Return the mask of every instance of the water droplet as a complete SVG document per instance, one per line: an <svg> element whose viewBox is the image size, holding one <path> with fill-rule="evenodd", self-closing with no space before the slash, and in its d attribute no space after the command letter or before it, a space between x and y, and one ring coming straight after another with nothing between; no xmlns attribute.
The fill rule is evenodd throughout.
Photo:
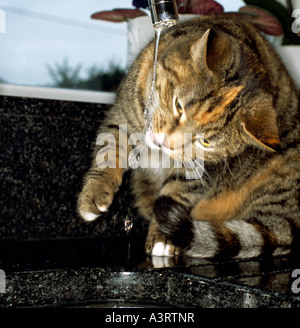
<svg viewBox="0 0 300 328"><path fill-rule="evenodd" d="M164 26L157 26L159 27L155 27L155 36L154 49L153 70L152 83L147 105L144 112L145 126L145 131L150 130L152 130L152 118L155 110L156 104L155 93L154 91L155 87L156 75L157 65L158 49L161 32L163 30Z"/></svg>
<svg viewBox="0 0 300 328"><path fill-rule="evenodd" d="M116 220L117 216L116 213L113 217L113 224L116 225Z"/></svg>
<svg viewBox="0 0 300 328"><path fill-rule="evenodd" d="M128 163L131 168L133 169L137 169L139 167L140 153L131 152L129 155L128 159ZM138 149L138 148L139 147L135 148Z"/></svg>
<svg viewBox="0 0 300 328"><path fill-rule="evenodd" d="M124 227L126 232L129 233L133 226L133 219L127 217L124 222Z"/></svg>

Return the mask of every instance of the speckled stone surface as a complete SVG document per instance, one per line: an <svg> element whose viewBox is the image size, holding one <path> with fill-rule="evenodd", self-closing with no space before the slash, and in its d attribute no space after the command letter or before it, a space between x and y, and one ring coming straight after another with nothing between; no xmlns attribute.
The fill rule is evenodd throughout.
<svg viewBox="0 0 300 328"><path fill-rule="evenodd" d="M130 210L130 197L127 186L123 186L109 213L103 216L99 221L87 223L80 219L76 212L76 201L77 195L81 188L84 174L89 168L91 161L92 146L96 139L96 132L107 110L107 105L37 99L10 97L0 97L1 151L0 161L1 173L1 198L0 239L29 240L35 239L85 237L90 236L109 235L118 233L124 234L124 220ZM145 225L139 220L135 220L134 227L135 232L145 229Z"/></svg>
<svg viewBox="0 0 300 328"><path fill-rule="evenodd" d="M7 297L5 301L6 307L14 306L55 305L67 305L71 306L82 301L99 302L108 300L127 301L134 301L142 303L167 304L175 306L220 307L224 308L233 307L244 307L248 308L265 307L276 307L279 303L281 307L299 307L300 302L293 296L288 297L280 291L272 292L265 290L261 290L226 282L215 282L210 279L193 275L183 274L169 269L159 270L144 270L124 272L107 268L82 268L75 270L62 269L53 271L21 273L8 277ZM36 304L37 299L41 302Z"/></svg>
<svg viewBox="0 0 300 328"><path fill-rule="evenodd" d="M33 307L63 307L86 306L90 304L103 306L109 304L113 307L126 303L159 306L212 308L300 308L300 295L292 292L291 286L294 280L290 273L300 264L299 260L290 257L270 259L258 259L250 261L235 261L231 260L215 261L199 259L166 259L146 256L143 252L143 239L130 236L99 239L22 243L18 245L1 243L0 265L6 273L6 292L0 295L0 308ZM39 251L34 250L39 245Z"/></svg>

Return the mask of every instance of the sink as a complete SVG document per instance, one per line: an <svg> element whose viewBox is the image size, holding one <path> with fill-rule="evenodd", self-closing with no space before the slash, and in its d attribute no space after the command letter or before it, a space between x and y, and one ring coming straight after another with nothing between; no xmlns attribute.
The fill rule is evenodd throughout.
<svg viewBox="0 0 300 328"><path fill-rule="evenodd" d="M143 245L146 237L126 236L122 237L74 239L21 242L0 242L0 268L5 272L6 282L6 293L0 293L0 307L5 308L34 307L111 308L134 307L132 308L161 307L300 307L299 295L293 293L291 289L292 282L291 273L295 267L300 267L299 258L293 256L270 259L255 259L250 261L220 260L216 261L204 259L186 258L169 259L145 256Z"/></svg>

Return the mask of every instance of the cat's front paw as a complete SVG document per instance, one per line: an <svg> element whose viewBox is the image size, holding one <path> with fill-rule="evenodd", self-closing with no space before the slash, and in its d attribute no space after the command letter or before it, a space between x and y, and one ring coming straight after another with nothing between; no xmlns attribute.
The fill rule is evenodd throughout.
<svg viewBox="0 0 300 328"><path fill-rule="evenodd" d="M102 213L107 211L113 200L114 194L110 187L104 184L87 183L84 187L80 194L78 198L78 211L82 218L86 221L93 221L99 217Z"/></svg>
<svg viewBox="0 0 300 328"><path fill-rule="evenodd" d="M178 256L151 256L147 257L145 262L147 267L150 268L168 268L176 266L180 264L180 257Z"/></svg>
<svg viewBox="0 0 300 328"><path fill-rule="evenodd" d="M166 235L158 231L155 235L151 234L148 234L145 246L145 250L147 254L154 256L175 256L180 255L182 251L181 248L174 245L173 244L170 239L167 238Z"/></svg>
<svg viewBox="0 0 300 328"><path fill-rule="evenodd" d="M98 217L104 212L106 212L113 201L114 197L120 186L122 181L123 169L112 169L108 168L103 170L92 168L87 174L85 183L83 188L78 198L77 207L78 211L82 218L86 221L94 221Z"/></svg>

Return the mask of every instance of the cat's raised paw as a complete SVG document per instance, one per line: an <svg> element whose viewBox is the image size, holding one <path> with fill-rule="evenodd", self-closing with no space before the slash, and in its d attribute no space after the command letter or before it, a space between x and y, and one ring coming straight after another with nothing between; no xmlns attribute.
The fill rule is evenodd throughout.
<svg viewBox="0 0 300 328"><path fill-rule="evenodd" d="M85 211L80 211L80 214L84 220L90 222L96 220L100 215L101 212L102 213L107 211L107 208L103 206L102 207L100 206L96 206L100 213L96 214L91 212Z"/></svg>
<svg viewBox="0 0 300 328"><path fill-rule="evenodd" d="M93 221L98 218L99 215L89 212L84 212L86 213L80 213L82 217L85 221L89 221L87 222Z"/></svg>
<svg viewBox="0 0 300 328"><path fill-rule="evenodd" d="M86 221L90 222L96 220L102 213L107 212L113 198L112 194L103 190L94 190L97 188L84 188L79 196L78 201L78 211L81 217Z"/></svg>

